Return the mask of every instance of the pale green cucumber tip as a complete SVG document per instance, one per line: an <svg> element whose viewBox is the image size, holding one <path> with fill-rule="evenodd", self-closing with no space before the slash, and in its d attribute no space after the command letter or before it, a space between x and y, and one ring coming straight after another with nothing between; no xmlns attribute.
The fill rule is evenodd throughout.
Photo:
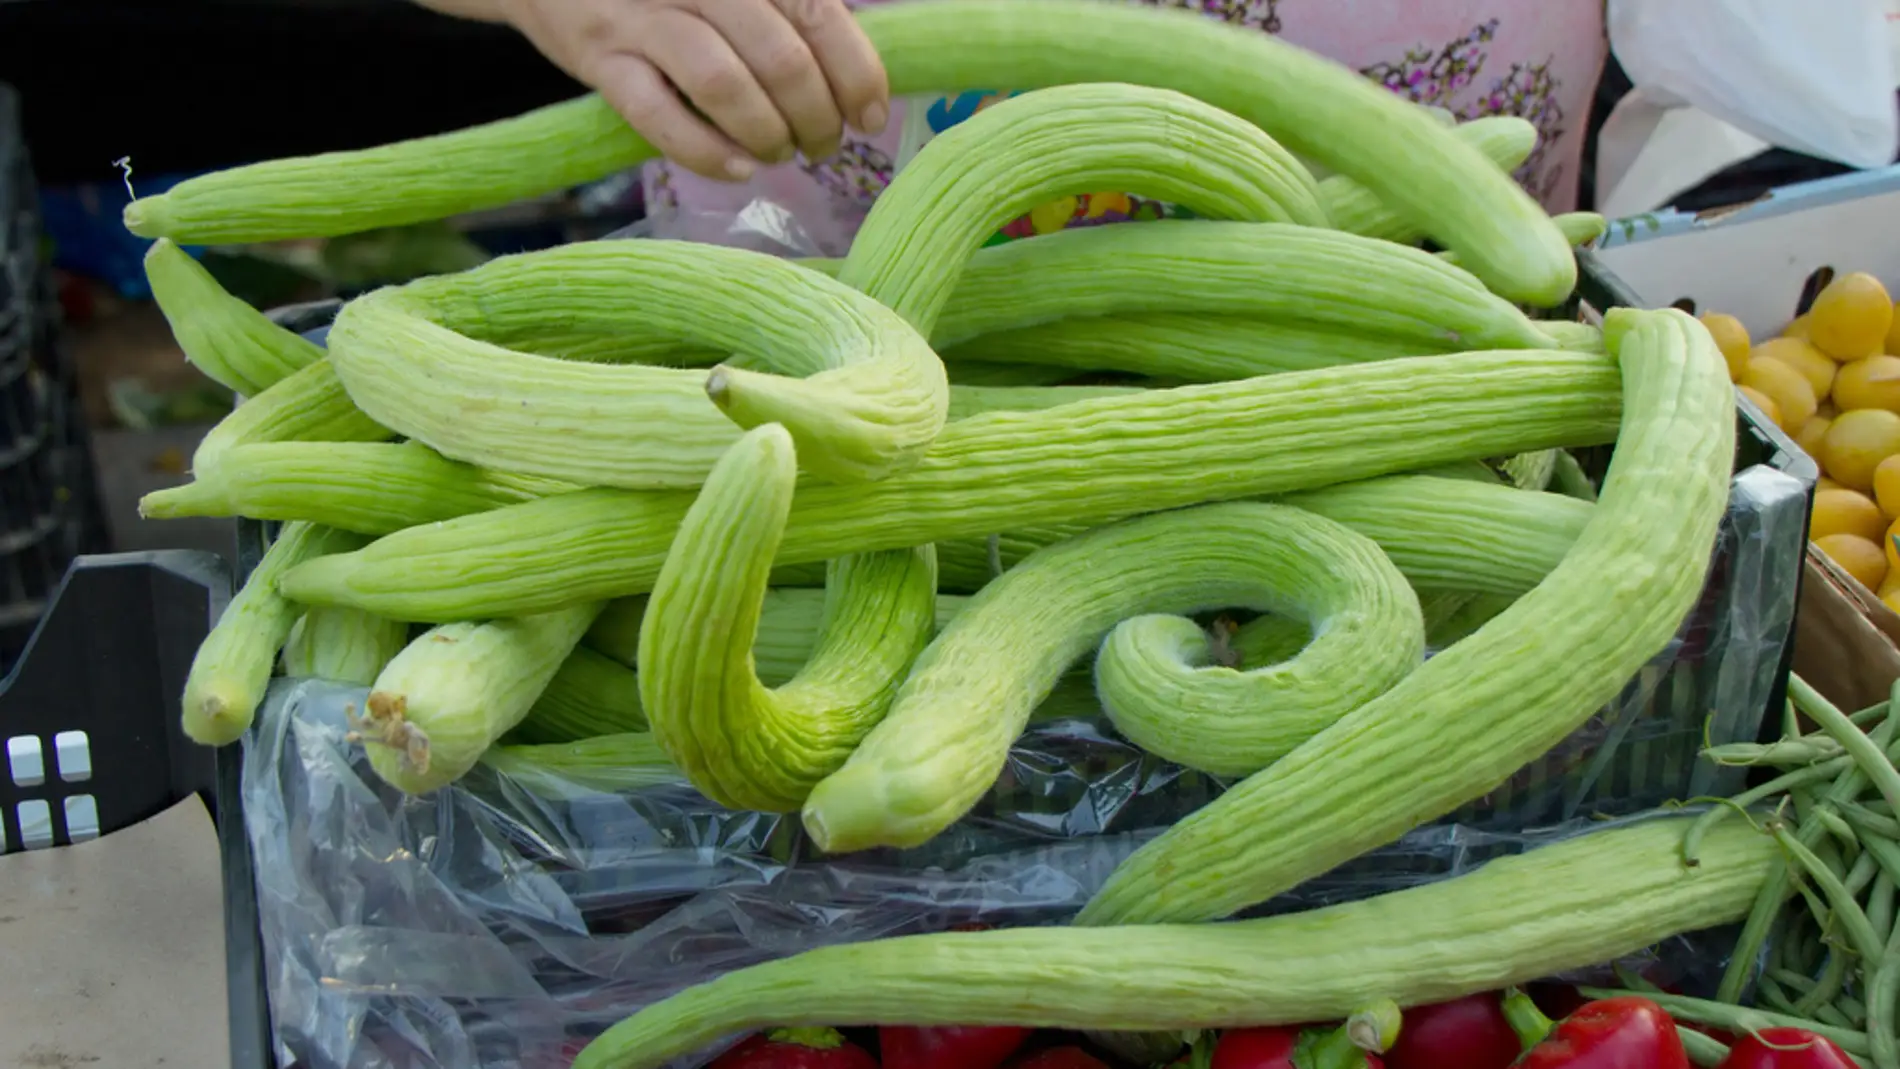
<svg viewBox="0 0 1900 1069"><path fill-rule="evenodd" d="M181 725L187 737L202 745L217 747L237 741L250 726L255 709L242 707L244 703L228 701L227 696L212 694L195 697L188 692L183 702L184 706Z"/></svg>
<svg viewBox="0 0 1900 1069"><path fill-rule="evenodd" d="M127 204L122 213L122 222L133 235L147 238L164 239L169 228L168 209L169 204L164 193L156 196L137 199Z"/></svg>

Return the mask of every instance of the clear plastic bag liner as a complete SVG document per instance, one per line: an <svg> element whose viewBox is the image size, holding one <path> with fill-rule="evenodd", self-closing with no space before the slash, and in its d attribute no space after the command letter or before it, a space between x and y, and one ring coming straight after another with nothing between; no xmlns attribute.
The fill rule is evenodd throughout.
<svg viewBox="0 0 1900 1069"><path fill-rule="evenodd" d="M318 1069L449 1069L562 1066L592 1033L655 1000L738 967L824 945L980 922L1005 926L1065 922L1132 850L1221 793L1223 783L1140 752L1099 721L1038 722L1018 741L996 786L967 818L921 848L820 858L804 838L796 817L727 811L680 783L607 794L576 784L518 781L483 765L450 789L411 799L382 784L346 733L365 691L313 681L278 680L246 746L243 801L256 867L273 1023L281 1061ZM1795 478L1758 466L1738 475L1707 592L1673 643L1575 736L1479 803L1264 905L1267 913L1372 895L1462 873L1487 860L1572 833L1605 815L1632 815L1681 798L1737 790L1739 773L1694 760L1706 726L1713 743L1756 738L1791 623L1805 523L1805 487ZM1680 949L1648 962L1673 978L1717 958Z"/></svg>

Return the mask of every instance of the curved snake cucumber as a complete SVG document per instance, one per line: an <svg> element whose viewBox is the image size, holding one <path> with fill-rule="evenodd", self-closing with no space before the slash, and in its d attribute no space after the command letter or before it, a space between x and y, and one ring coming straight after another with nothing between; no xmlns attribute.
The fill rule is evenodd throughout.
<svg viewBox="0 0 1900 1069"><path fill-rule="evenodd" d="M1701 590L1727 498L1734 448L1734 399L1721 356L1705 328L1683 312L1617 309L1606 317L1605 336L1624 373L1623 429L1591 518L1562 562L1532 591L1390 689L1179 823L1124 862L1082 913L1078 923L1100 925L1213 919L1262 901L1479 797L1567 736L1617 694L1636 671L1671 639Z"/></svg>
<svg viewBox="0 0 1900 1069"><path fill-rule="evenodd" d="M1402 576L1372 541L1330 521L1285 506L1236 502L1141 517L1091 531L1039 551L978 593L916 660L885 717L839 769L812 789L803 809L803 824L817 846L828 853L922 844L965 814L993 783L1036 702L1117 623L1144 611L1182 612L1236 606L1321 613L1327 634L1256 692L1286 708L1254 708L1229 717L1226 741L1243 767L1255 767L1396 682L1423 658L1423 627L1416 598ZM1161 726L1126 708L1110 712L1138 746L1199 767L1224 760L1209 752L1220 715L1184 710L1178 746Z"/></svg>
<svg viewBox="0 0 1900 1069"><path fill-rule="evenodd" d="M1427 236L1427 229L1407 220L1385 205L1378 195L1354 179L1335 174L1319 182L1319 192L1332 226L1342 231L1404 244L1416 244ZM1535 149L1539 133L1532 123L1514 116L1486 116L1449 127L1454 137L1472 146L1500 171L1511 172L1526 161Z"/></svg>
<svg viewBox="0 0 1900 1069"><path fill-rule="evenodd" d="M310 609L296 622L284 644L281 661L286 677L318 679L361 686L371 685L386 665L408 642L408 625L349 608L319 607Z"/></svg>
<svg viewBox="0 0 1900 1069"><path fill-rule="evenodd" d="M277 324L245 302L227 292L201 264L168 239L155 242L145 255L144 270L155 300L188 360L213 380L241 395L254 395L324 357L322 348Z"/></svg>
<svg viewBox="0 0 1900 1069"><path fill-rule="evenodd" d="M684 519L646 606L638 654L641 699L653 735L701 792L729 808L779 812L796 810L812 786L837 768L885 713L897 683L934 630L936 612L934 555L928 548L846 556L831 565L827 618L810 660L793 680L774 691L759 683L753 664L753 646L773 558L791 508L797 470L792 439L783 428L770 424L749 431L718 462Z"/></svg>
<svg viewBox="0 0 1900 1069"><path fill-rule="evenodd" d="M922 337L889 309L835 281L762 253L692 243L645 240L583 243L500 258L471 270L374 292L346 304L328 335L329 357L350 396L369 417L454 459L587 484L645 487L693 486L738 433L733 423L768 411L804 440L808 468L841 481L877 478L913 460L943 426L948 388L941 362ZM545 357L480 340L526 316L543 315L537 295L555 286L597 326L607 321L632 337L654 337L766 356L776 372L812 376L827 403L787 400L765 380L798 381L749 372L746 393L734 394L733 372L580 362Z"/></svg>
<svg viewBox="0 0 1900 1069"><path fill-rule="evenodd" d="M1361 183L1400 216L1426 226L1442 246L1458 250L1490 286L1509 299L1547 307L1560 303L1575 285L1575 264L1568 247L1537 203L1477 150L1423 111L1340 65L1270 37L1189 13L1070 0L1025 5L1009 0L937 0L864 10L857 17L884 61L894 95L955 92L1004 86L1027 90L1068 83L1125 82L1176 89L1259 125L1293 152ZM503 204L603 177L657 155L596 96L587 96L507 120L439 136L359 152L268 162L188 180L164 194L127 205L124 222L133 233L199 243L327 236L430 219Z"/></svg>
<svg viewBox="0 0 1900 1069"><path fill-rule="evenodd" d="M897 937L826 947L733 971L654 1004L599 1035L575 1060L573 1069L648 1069L732 1034L759 1028L825 1024L949 1025L967 1022L1073 1029L1158 1030L1288 1024L1337 1019L1375 999L1390 998L1407 1006L1445 1001L1611 960L1681 933L1731 922L1744 915L1767 875L1782 863L1772 840L1741 821L1728 821L1703 868L1687 869L1677 855L1689 818L1669 817L1589 833L1485 864L1469 874L1318 910L1227 923L1138 925L1108 930L1044 927Z"/></svg>
<svg viewBox="0 0 1900 1069"><path fill-rule="evenodd" d="M1545 351L1511 351L1416 358L1397 364L1351 366L1088 400L1037 412L988 414L950 424L916 468L878 483L848 487L801 486L780 552L782 565L1051 523L1097 523L1145 511L1288 492L1461 459L1612 440L1619 410L1619 375L1607 355ZM690 503L690 493L589 489L389 534L360 552L307 563L284 576L284 594L307 604L351 604L392 618L452 620L518 614L647 590ZM329 514L315 485L302 488L304 511Z"/></svg>
<svg viewBox="0 0 1900 1069"><path fill-rule="evenodd" d="M304 610L281 595L276 584L287 569L318 556L362 547L365 541L360 535L304 523L286 525L198 647L186 679L182 699L182 727L188 738L214 747L236 741L250 726L267 690L278 653Z"/></svg>
<svg viewBox="0 0 1900 1069"><path fill-rule="evenodd" d="M352 724L375 772L390 785L417 796L448 785L471 769L487 749L525 717L603 606L597 602L513 619L441 625L418 637L393 658L376 679L363 714Z"/></svg>
<svg viewBox="0 0 1900 1069"><path fill-rule="evenodd" d="M1076 228L984 249L956 281L954 295L929 334L933 345L947 349L984 334L1040 324L1056 318L1160 312L1189 312L1238 315L1407 343L1418 350L1552 347L1555 341L1520 309L1485 288L1477 278L1437 256L1418 249L1336 231L1281 223L1177 219L1145 222L1140 225Z"/></svg>

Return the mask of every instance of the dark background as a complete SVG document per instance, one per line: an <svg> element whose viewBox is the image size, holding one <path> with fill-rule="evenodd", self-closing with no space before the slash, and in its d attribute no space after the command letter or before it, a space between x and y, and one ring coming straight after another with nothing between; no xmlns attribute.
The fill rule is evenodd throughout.
<svg viewBox="0 0 1900 1069"><path fill-rule="evenodd" d="M111 180L113 158L129 155L145 174L193 171L288 155L364 147L512 115L583 91L510 29L442 17L402 0L0 0L0 77L22 93L25 133L42 186Z"/></svg>

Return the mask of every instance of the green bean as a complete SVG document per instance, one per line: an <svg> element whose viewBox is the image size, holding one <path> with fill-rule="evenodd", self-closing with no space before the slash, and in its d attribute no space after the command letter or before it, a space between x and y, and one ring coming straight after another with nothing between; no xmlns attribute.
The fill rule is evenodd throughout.
<svg viewBox="0 0 1900 1069"><path fill-rule="evenodd" d="M1849 801L1836 805L1840 815L1862 835L1871 835L1900 840L1900 821L1883 814L1859 802Z"/></svg>
<svg viewBox="0 0 1900 1069"><path fill-rule="evenodd" d="M1864 974L1866 986L1866 1029L1872 1058L1877 1069L1900 1069L1900 1042L1896 1038L1894 1016L1896 996L1900 994L1900 939L1890 938L1884 956L1872 970Z"/></svg>
<svg viewBox="0 0 1900 1069"><path fill-rule="evenodd" d="M1890 938L1893 930L1896 883L1894 877L1883 864L1877 873L1868 896L1867 912L1870 922L1883 943ZM1871 848L1867 855L1877 857Z"/></svg>
<svg viewBox="0 0 1900 1069"><path fill-rule="evenodd" d="M1849 959L1847 954L1837 950L1829 954L1818 980L1810 981L1805 991L1795 1000L1794 1011L1801 1016L1818 1016L1823 1009L1830 1006L1843 989L1848 972Z"/></svg>
<svg viewBox="0 0 1900 1069"><path fill-rule="evenodd" d="M1843 881L1849 893L1858 899L1860 893L1868 888L1880 870L1877 860L1870 851L1862 850L1858 855Z"/></svg>
<svg viewBox="0 0 1900 1069"><path fill-rule="evenodd" d="M1702 756L1718 764L1733 766L1752 766L1765 765L1801 767L1841 756L1846 752L1839 742L1829 737L1812 735L1784 739L1771 743L1735 743L1708 747L1702 751Z"/></svg>
<svg viewBox="0 0 1900 1069"><path fill-rule="evenodd" d="M1798 711L1791 698L1784 698L1783 711L1783 729L1784 739L1803 738L1806 734L1802 729Z"/></svg>
<svg viewBox="0 0 1900 1069"><path fill-rule="evenodd" d="M1689 1027L1678 1025L1677 1030L1685 1050L1692 1064L1703 1069L1715 1069L1728 1059L1729 1048L1713 1037Z"/></svg>
<svg viewBox="0 0 1900 1069"><path fill-rule="evenodd" d="M1825 897L1834 921L1838 922L1856 953L1868 961L1878 960L1884 952L1884 945L1877 937L1863 910L1848 891L1843 881L1784 825L1777 823L1771 829L1778 842L1803 869Z"/></svg>
<svg viewBox="0 0 1900 1069"><path fill-rule="evenodd" d="M1695 866L1700 842L1711 827L1725 817L1737 813L1745 813L1752 806L1806 784L1817 784L1834 780L1852 766L1850 759L1844 756L1823 763L1785 773L1729 799L1719 800L1693 822L1684 835L1682 854L1685 865Z"/></svg>
<svg viewBox="0 0 1900 1069"><path fill-rule="evenodd" d="M1884 753L1885 747L1875 742L1844 714L1797 675L1789 676L1789 692L1799 709L1839 742L1889 804L1900 811L1900 773ZM1891 721L1882 721L1883 727Z"/></svg>
<svg viewBox="0 0 1900 1069"><path fill-rule="evenodd" d="M1847 1029L1789 1015L1747 1008L1720 1001L1713 1001L1653 992L1645 996L1678 1020L1710 1025L1732 1032L1750 1032L1783 1027L1802 1028L1829 1039L1851 1055L1867 1055L1870 1051L1868 1034L1856 1030ZM1616 997L1624 992L1583 986L1579 991L1585 998L1596 999Z"/></svg>
<svg viewBox="0 0 1900 1069"><path fill-rule="evenodd" d="M1768 932L1790 890L1791 872L1785 867L1778 867L1769 874L1744 924L1734 952L1725 969L1718 991L1718 1000L1734 1003L1740 1000ZM1866 774L1862 764L1853 763L1841 769L1821 800L1834 805L1855 799L1866 786ZM1884 749L1892 739L1896 725L1892 717L1880 721L1871 734L1874 742ZM1800 835L1805 846L1817 845L1821 838L1820 825L1803 826Z"/></svg>
<svg viewBox="0 0 1900 1069"><path fill-rule="evenodd" d="M1769 975L1765 974L1756 979L1756 999L1757 1003L1771 1010L1796 1016L1794 1001L1778 982Z"/></svg>
<svg viewBox="0 0 1900 1069"><path fill-rule="evenodd" d="M1862 840L1864 850L1873 855L1881 869L1897 887L1900 887L1900 841L1875 835L1865 835Z"/></svg>
<svg viewBox="0 0 1900 1069"><path fill-rule="evenodd" d="M1849 720L1859 727L1865 728L1870 724L1877 723L1886 716L1890 703L1883 701L1849 714Z"/></svg>
<svg viewBox="0 0 1900 1069"><path fill-rule="evenodd" d="M1833 1005L1847 1018L1853 1027L1864 1027L1866 1018L1866 1010L1863 1003L1849 995L1843 994L1835 998Z"/></svg>
<svg viewBox="0 0 1900 1069"><path fill-rule="evenodd" d="M1838 1008L1831 1004L1822 1004L1811 1016L1818 1022L1840 1028L1851 1029L1855 1026Z"/></svg>

